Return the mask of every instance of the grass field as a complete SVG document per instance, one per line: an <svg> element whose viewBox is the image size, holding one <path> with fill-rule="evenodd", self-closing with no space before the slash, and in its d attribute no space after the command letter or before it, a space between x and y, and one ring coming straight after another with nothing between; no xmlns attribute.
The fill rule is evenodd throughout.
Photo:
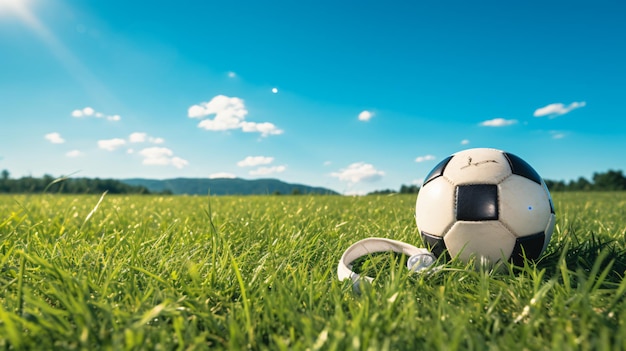
<svg viewBox="0 0 626 351"><path fill-rule="evenodd" d="M88 196L42 195L0 196L0 349L113 349L200 350L204 349L333 350L357 349L388 350L625 350L626 342L626 192L616 193L553 193L558 218L554 236L543 259L522 269L496 272L476 271L452 261L441 271L428 275L410 274L398 255L380 254L363 263L363 269L378 276L373 285L365 286L361 294L354 294L351 283L337 281L336 263L347 246L364 237L382 236L422 246L414 220L415 196L403 195L374 197L304 196L225 197L145 196Z"/></svg>

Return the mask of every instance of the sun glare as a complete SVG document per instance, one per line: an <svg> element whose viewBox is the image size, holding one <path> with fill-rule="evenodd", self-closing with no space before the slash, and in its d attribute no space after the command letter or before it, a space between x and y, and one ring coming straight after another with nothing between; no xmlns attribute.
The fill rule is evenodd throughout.
<svg viewBox="0 0 626 351"><path fill-rule="evenodd" d="M29 1L27 0L0 0L0 15L7 14L16 14L21 17L23 17L23 14L26 12Z"/></svg>
<svg viewBox="0 0 626 351"><path fill-rule="evenodd" d="M0 9L9 8L14 8L21 7L24 5L24 1L22 0L0 0Z"/></svg>

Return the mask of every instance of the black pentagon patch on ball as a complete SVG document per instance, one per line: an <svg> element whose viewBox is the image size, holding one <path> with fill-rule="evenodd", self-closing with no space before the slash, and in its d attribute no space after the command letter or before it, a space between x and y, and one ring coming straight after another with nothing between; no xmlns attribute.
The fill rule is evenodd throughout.
<svg viewBox="0 0 626 351"><path fill-rule="evenodd" d="M504 153L504 155L508 161L512 171L512 173L526 178L541 185L542 183L542 179L536 171L526 162L522 159L517 156L510 153Z"/></svg>
<svg viewBox="0 0 626 351"><path fill-rule="evenodd" d="M421 233L422 238L428 248L436 257L440 257L446 250L444 239L441 237L424 232Z"/></svg>
<svg viewBox="0 0 626 351"><path fill-rule="evenodd" d="M445 169L447 165L452 158L454 156L449 156L443 160L432 169L425 179L422 186L426 185L429 182L433 180L438 177L442 176Z"/></svg>
<svg viewBox="0 0 626 351"><path fill-rule="evenodd" d="M456 220L474 221L495 220L499 219L498 200L498 189L496 184L473 184L471 185L463 185L457 186L456 197Z"/></svg>
<svg viewBox="0 0 626 351"><path fill-rule="evenodd" d="M543 232L519 238L517 238L513 251L510 258L510 261L517 266L524 266L524 256L528 259L533 260L539 258L543 248L545 240L545 233Z"/></svg>

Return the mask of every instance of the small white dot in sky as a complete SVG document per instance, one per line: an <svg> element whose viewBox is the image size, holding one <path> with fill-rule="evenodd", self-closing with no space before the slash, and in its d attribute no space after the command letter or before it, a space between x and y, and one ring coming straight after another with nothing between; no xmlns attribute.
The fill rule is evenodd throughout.
<svg viewBox="0 0 626 351"><path fill-rule="evenodd" d="M276 88L272 88L272 93L276 94L277 92L278 94L278 89Z"/></svg>

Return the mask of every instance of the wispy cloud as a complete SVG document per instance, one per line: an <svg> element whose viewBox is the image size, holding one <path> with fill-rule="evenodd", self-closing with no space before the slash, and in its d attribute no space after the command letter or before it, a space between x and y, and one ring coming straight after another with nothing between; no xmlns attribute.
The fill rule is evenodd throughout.
<svg viewBox="0 0 626 351"><path fill-rule="evenodd" d="M165 142L164 138L150 136L146 133L142 132L134 132L129 135L128 139L129 143L140 143L149 142L155 144L161 144Z"/></svg>
<svg viewBox="0 0 626 351"><path fill-rule="evenodd" d="M436 157L433 155L432 155L428 154L430 155L418 156L415 160L415 162L421 163L422 162L434 160Z"/></svg>
<svg viewBox="0 0 626 351"><path fill-rule="evenodd" d="M142 157L142 164L147 165L158 165L165 166L170 165L180 169L188 165L188 161L182 158L175 156L173 151L171 149L164 147L146 147L137 152L132 148L128 148L125 153L131 155L135 153ZM147 133L139 132L134 132L129 135L128 139L117 138L101 140L97 142L99 148L108 151L114 151L128 144L137 144L149 142L155 144L160 144L165 141L161 138L150 137Z"/></svg>
<svg viewBox="0 0 626 351"><path fill-rule="evenodd" d="M261 165L269 165L274 161L274 157L260 156L249 156L238 162L237 161L237 166L242 167L255 167ZM284 172L288 168L284 165L280 165L277 166L260 167L256 169L249 171L249 175L266 175Z"/></svg>
<svg viewBox="0 0 626 351"><path fill-rule="evenodd" d="M231 179L236 178L236 175L232 174L233 173L221 172L217 172L219 173L214 173L209 175L209 179L227 178Z"/></svg>
<svg viewBox="0 0 626 351"><path fill-rule="evenodd" d="M77 118L84 118L89 117L100 118L104 118L110 121L120 121L121 119L120 115L107 115L103 113L95 111L92 107L86 107L82 109L76 109L72 111L71 116Z"/></svg>
<svg viewBox="0 0 626 351"><path fill-rule="evenodd" d="M99 140L97 143L99 148L105 150L109 151L113 151L126 144L126 140L119 138L115 138L111 139Z"/></svg>
<svg viewBox="0 0 626 351"><path fill-rule="evenodd" d="M237 166L242 167L252 167L260 165L264 165L272 163L274 159L273 157L259 156L249 156L244 159L238 162L237 161Z"/></svg>
<svg viewBox="0 0 626 351"><path fill-rule="evenodd" d="M384 172L376 169L372 164L362 162L359 162L351 164L346 168L342 169L338 172L331 173L331 176L337 178L342 181L347 181L351 183L368 182L372 182L380 180L384 176Z"/></svg>
<svg viewBox="0 0 626 351"><path fill-rule="evenodd" d="M567 106L562 103L553 103L537 109L534 112L534 117L542 117L547 116L550 118L554 118L558 116L566 114L576 109L586 106L585 100L580 102L573 102Z"/></svg>
<svg viewBox="0 0 626 351"><path fill-rule="evenodd" d="M72 150L66 153L67 158L68 157L70 158L74 158L84 155L82 154L84 153L79 150Z"/></svg>
<svg viewBox="0 0 626 351"><path fill-rule="evenodd" d="M247 122L243 121L240 125L243 132L256 132L261 133L261 137L265 137L269 135L278 135L283 133L283 131L279 129L273 124L269 122L255 123L257 122Z"/></svg>
<svg viewBox="0 0 626 351"><path fill-rule="evenodd" d="M147 165L154 165L165 166L170 165L180 169L188 165L188 161L174 155L173 151L168 148L162 147L150 147L142 149L139 153L143 158L142 164Z"/></svg>
<svg viewBox="0 0 626 351"><path fill-rule="evenodd" d="M481 126L496 127L502 127L512 125L517 123L517 120L513 119L495 118L496 119L487 120L480 123Z"/></svg>
<svg viewBox="0 0 626 351"><path fill-rule="evenodd" d="M273 123L267 122L258 123L245 121L246 116L248 113L243 100L237 97L230 97L223 95L217 95L208 102L204 102L189 107L188 112L188 117L201 119L198 125L199 128L212 131L223 131L240 129L244 132L254 132L261 133L262 137L282 134L283 130L278 129ZM214 116L212 119L206 116Z"/></svg>
<svg viewBox="0 0 626 351"><path fill-rule="evenodd" d="M228 71L230 72L227 72L228 77L231 78L236 78L237 76L238 75L234 72L232 71Z"/></svg>
<svg viewBox="0 0 626 351"><path fill-rule="evenodd" d="M358 116L358 120L367 122L368 121L374 116L374 113L370 111L365 110L361 112L360 112Z"/></svg>
<svg viewBox="0 0 626 351"><path fill-rule="evenodd" d="M465 139L461 141L460 144L463 145L467 145L471 142L469 141L471 140Z"/></svg>
<svg viewBox="0 0 626 351"><path fill-rule="evenodd" d="M550 131L550 133L553 139L561 139L565 137L566 135L565 133L557 131Z"/></svg>
<svg viewBox="0 0 626 351"><path fill-rule="evenodd" d="M60 134L56 132L51 132L53 133L49 133L44 136L45 139L54 144L60 144L65 143L65 141L61 136Z"/></svg>
<svg viewBox="0 0 626 351"><path fill-rule="evenodd" d="M281 173L285 171L287 166L283 165L278 165L280 166L262 167L257 168L259 169L252 170L248 173L251 175L268 175L272 174Z"/></svg>

